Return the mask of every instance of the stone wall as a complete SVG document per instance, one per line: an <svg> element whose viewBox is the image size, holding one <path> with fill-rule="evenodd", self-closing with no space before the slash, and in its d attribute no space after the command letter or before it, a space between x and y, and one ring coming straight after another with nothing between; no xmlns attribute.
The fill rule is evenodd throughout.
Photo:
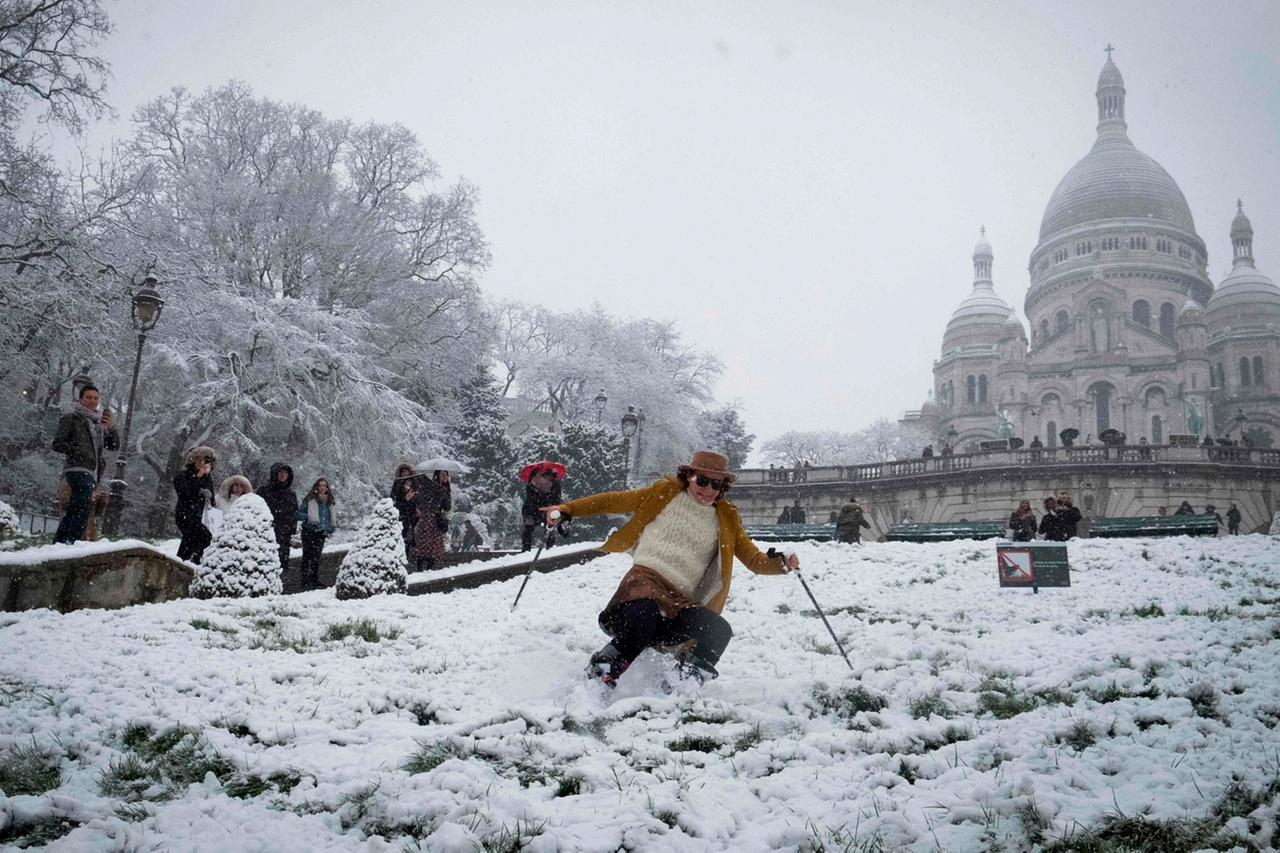
<svg viewBox="0 0 1280 853"><path fill-rule="evenodd" d="M1029 499L1036 514L1040 516L1042 497L1066 489L1086 517L1155 516L1159 506L1166 506L1170 515L1186 499L1199 514L1210 503L1223 518L1232 502L1242 511L1241 533L1267 532L1280 500L1280 453L1239 448L1079 448L1040 452L1016 451L909 460L865 466L810 468L802 482L768 482L768 470L742 471L729 494L747 525L774 525L782 509L799 499L810 523L823 523L853 495L865 507L871 527L866 538L882 539L887 527L908 517L917 523L1007 519L1022 498Z"/></svg>
<svg viewBox="0 0 1280 853"><path fill-rule="evenodd" d="M7 612L44 608L67 612L88 608L118 608L134 604L160 602L186 597L194 573L185 564L149 548L135 547L63 559L50 560L34 565L0 565L0 601Z"/></svg>

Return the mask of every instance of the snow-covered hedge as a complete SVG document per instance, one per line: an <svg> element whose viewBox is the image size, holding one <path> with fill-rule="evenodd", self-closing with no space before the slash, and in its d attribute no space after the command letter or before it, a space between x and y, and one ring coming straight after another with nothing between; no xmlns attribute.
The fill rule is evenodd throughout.
<svg viewBox="0 0 1280 853"><path fill-rule="evenodd" d="M9 538L17 535L20 531L20 520L15 510L7 503L0 501L0 539Z"/></svg>
<svg viewBox="0 0 1280 853"><path fill-rule="evenodd" d="M192 595L202 598L223 597L258 597L282 592L281 568L272 515L264 500L255 493L238 498L227 512L220 527L197 570L190 589Z"/></svg>
<svg viewBox="0 0 1280 853"><path fill-rule="evenodd" d="M390 498L384 498L376 504L364 523L357 540L340 564L335 581L335 592L338 599L368 598L374 595L406 592L407 575L398 513Z"/></svg>

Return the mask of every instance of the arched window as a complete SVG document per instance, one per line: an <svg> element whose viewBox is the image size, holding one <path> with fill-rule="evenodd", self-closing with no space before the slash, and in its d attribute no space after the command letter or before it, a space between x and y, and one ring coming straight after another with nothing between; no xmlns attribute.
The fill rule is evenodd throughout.
<svg viewBox="0 0 1280 853"><path fill-rule="evenodd" d="M1151 417L1151 444L1163 444L1163 435L1162 418L1159 414Z"/></svg>
<svg viewBox="0 0 1280 853"><path fill-rule="evenodd" d="M1240 387L1249 387L1251 383L1250 365L1248 357L1241 357L1239 361L1239 381Z"/></svg>
<svg viewBox="0 0 1280 853"><path fill-rule="evenodd" d="M1225 390L1226 386L1225 369L1223 362L1218 362L1216 365L1217 383L1218 387Z"/></svg>
<svg viewBox="0 0 1280 853"><path fill-rule="evenodd" d="M1264 384L1264 364L1261 356L1255 356L1253 360L1253 384L1257 387L1262 387Z"/></svg>
<svg viewBox="0 0 1280 853"><path fill-rule="evenodd" d="M1096 428L1093 435L1097 436L1110 427L1110 405L1112 389L1109 384L1100 382L1091 387L1088 392L1094 404L1096 419Z"/></svg>
<svg viewBox="0 0 1280 853"><path fill-rule="evenodd" d="M1134 321L1144 327L1150 328L1151 315L1149 303L1145 300L1138 300L1133 303L1132 313Z"/></svg>
<svg viewBox="0 0 1280 853"><path fill-rule="evenodd" d="M978 376L978 402L986 402L988 397L988 380L986 374Z"/></svg>
<svg viewBox="0 0 1280 853"><path fill-rule="evenodd" d="M976 379L974 375L969 375L966 379L966 403L976 403Z"/></svg>
<svg viewBox="0 0 1280 853"><path fill-rule="evenodd" d="M1172 303L1166 302L1161 305L1160 311L1159 330L1161 335L1171 338L1175 335L1175 309Z"/></svg>
<svg viewBox="0 0 1280 853"><path fill-rule="evenodd" d="M948 408L954 407L955 396L954 383L952 380L948 380L947 385L947 404Z"/></svg>
<svg viewBox="0 0 1280 853"><path fill-rule="evenodd" d="M1058 441L1058 432L1056 422L1051 420L1047 422L1046 429L1046 445L1050 448L1057 447Z"/></svg>
<svg viewBox="0 0 1280 853"><path fill-rule="evenodd" d="M1040 337L1042 341L1049 337L1049 323L1047 319L1043 319L1040 324Z"/></svg>
<svg viewBox="0 0 1280 853"><path fill-rule="evenodd" d="M1061 333L1067 331L1069 324L1069 317L1066 311L1065 310L1057 312L1055 319L1055 333Z"/></svg>
<svg viewBox="0 0 1280 853"><path fill-rule="evenodd" d="M1157 387L1152 387L1146 392L1145 399L1145 403L1148 408L1163 408L1166 403L1166 395L1164 389Z"/></svg>

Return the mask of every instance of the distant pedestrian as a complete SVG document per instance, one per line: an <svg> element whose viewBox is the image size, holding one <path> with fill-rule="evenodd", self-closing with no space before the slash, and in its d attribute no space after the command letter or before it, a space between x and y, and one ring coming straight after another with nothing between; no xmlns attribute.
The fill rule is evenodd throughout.
<svg viewBox="0 0 1280 853"><path fill-rule="evenodd" d="M1075 538L1078 534L1078 526L1083 518L1081 511L1073 505L1072 500L1068 492L1062 490L1057 497L1057 510L1064 533L1064 539Z"/></svg>
<svg viewBox="0 0 1280 853"><path fill-rule="evenodd" d="M445 534L450 528L449 520L452 509L452 498L449 471L436 469L430 476L420 474L411 481L406 495L414 503L416 520L411 571L425 571L434 569L445 552Z"/></svg>
<svg viewBox="0 0 1280 853"><path fill-rule="evenodd" d="M1226 514L1229 535L1238 535L1240 526L1242 519L1242 515L1240 511L1233 502Z"/></svg>
<svg viewBox="0 0 1280 853"><path fill-rule="evenodd" d="M870 525L865 518L865 512L862 506L856 501L856 497L851 496L849 500L840 510L836 520L836 536L838 541L848 544L859 544L861 540L861 530L865 528L869 529Z"/></svg>
<svg viewBox="0 0 1280 853"><path fill-rule="evenodd" d="M924 447L921 454L922 458L930 458L934 456L934 450L933 445L929 444Z"/></svg>
<svg viewBox="0 0 1280 853"><path fill-rule="evenodd" d="M1219 531L1223 524L1223 520L1220 514L1217 513L1215 505L1206 505L1203 515L1215 518L1217 525L1217 529L1215 529L1215 536L1219 535Z"/></svg>
<svg viewBox="0 0 1280 853"><path fill-rule="evenodd" d="M258 493L266 503L273 517L273 527L279 551L279 556L282 573L288 570L293 537L296 532L298 522L297 515L299 500L292 486L294 477L292 468L284 462L278 462L271 465L269 480L259 488Z"/></svg>
<svg viewBox="0 0 1280 853"><path fill-rule="evenodd" d="M416 512L412 501L405 496L413 478L417 476L414 467L405 461L396 466L389 495L397 511L401 526L402 538L404 542L406 558L412 568L413 562L412 551L416 521Z"/></svg>
<svg viewBox="0 0 1280 853"><path fill-rule="evenodd" d="M535 528L546 520L542 508L557 505L562 501L562 486L555 468L546 465L529 473L522 510L523 527L521 541L521 551L531 551ZM550 545L554 540L554 536L549 532L546 544Z"/></svg>
<svg viewBox="0 0 1280 853"><path fill-rule="evenodd" d="M1158 517L1167 517L1168 513L1167 507L1162 505L1158 507L1157 512Z"/></svg>
<svg viewBox="0 0 1280 853"><path fill-rule="evenodd" d="M1036 449L1043 448L1043 443L1039 436L1037 435L1032 437L1032 439L1029 445L1030 448L1034 448Z"/></svg>
<svg viewBox="0 0 1280 853"><path fill-rule="evenodd" d="M1058 511L1058 502L1056 498L1049 496L1043 499L1043 507L1044 513L1040 520L1038 531L1043 538L1048 541L1066 541L1068 537L1065 531L1062 519Z"/></svg>
<svg viewBox="0 0 1280 853"><path fill-rule="evenodd" d="M1194 515L1195 511L1189 501L1184 500L1174 514L1176 516L1181 516Z"/></svg>
<svg viewBox="0 0 1280 853"><path fill-rule="evenodd" d="M53 450L65 456L63 475L69 489L67 509L54 537L56 543L71 544L83 537L93 509L93 494L98 481L105 471L104 450L118 449L118 439L110 409L98 410L100 391L91 384L86 384L80 390L71 410L60 418L52 446Z"/></svg>
<svg viewBox="0 0 1280 853"><path fill-rule="evenodd" d="M211 473L216 460L216 453L210 447L200 446L188 452L185 466L174 478L173 483L177 497L174 513L175 523L181 535L181 539L177 553L178 559L199 564L205 550L212 540L212 533L204 523L204 511L214 505L214 487Z"/></svg>
<svg viewBox="0 0 1280 853"><path fill-rule="evenodd" d="M1033 541L1038 531L1037 519L1030 506L1030 501L1022 498L1016 511L1011 514L1008 526L1011 531L1011 540L1016 541Z"/></svg>
<svg viewBox="0 0 1280 853"><path fill-rule="evenodd" d="M298 507L297 516L302 528L301 587L303 591L320 589L320 561L326 539L337 526L336 499L326 478L322 477L317 479Z"/></svg>
<svg viewBox="0 0 1280 853"><path fill-rule="evenodd" d="M219 486L215 501L215 506L224 513L228 511L238 498L246 494L253 494L253 487L247 478L241 475L233 475L224 479Z"/></svg>
<svg viewBox="0 0 1280 853"><path fill-rule="evenodd" d="M464 530L461 551L466 552L478 551L483 544L483 540L478 530L472 521L468 519L464 524Z"/></svg>

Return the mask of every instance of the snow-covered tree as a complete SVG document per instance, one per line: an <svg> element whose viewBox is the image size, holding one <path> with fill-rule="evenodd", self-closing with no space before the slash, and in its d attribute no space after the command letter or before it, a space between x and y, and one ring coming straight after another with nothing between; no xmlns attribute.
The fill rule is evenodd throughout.
<svg viewBox="0 0 1280 853"><path fill-rule="evenodd" d="M337 599L367 598L374 595L406 592L407 576L398 512L390 498L384 498L376 503L364 522L356 542L343 559L336 576L335 591Z"/></svg>
<svg viewBox="0 0 1280 853"><path fill-rule="evenodd" d="M264 500L255 493L239 497L231 507L197 569L190 588L191 594L201 598L224 597L258 597L282 592L281 568L272 515Z"/></svg>
<svg viewBox="0 0 1280 853"><path fill-rule="evenodd" d="M719 452L727 457L730 470L744 467L756 436L748 433L736 409L732 406L727 405L719 408L703 412L700 421L702 448Z"/></svg>
<svg viewBox="0 0 1280 853"><path fill-rule="evenodd" d="M594 422L597 416L593 398L604 388L610 401L601 422L617 427L628 405L647 414L645 426L632 442L633 469L646 472L665 471L686 460L699 443L698 414L712 399L712 387L724 368L717 357L684 343L673 321L614 318L598 304L585 311L558 314L542 308L507 303L498 310L495 326L498 339L496 356L506 370L504 393L514 390L518 396L543 404L561 423L579 421Z"/></svg>
<svg viewBox="0 0 1280 853"><path fill-rule="evenodd" d="M7 503L0 501L0 539L10 538L16 535L20 530L20 520L15 510Z"/></svg>
<svg viewBox="0 0 1280 853"><path fill-rule="evenodd" d="M917 457L928 438L918 428L881 418L857 432L819 431L791 431L765 442L762 447L764 462L790 466L805 460L814 465L857 465Z"/></svg>

